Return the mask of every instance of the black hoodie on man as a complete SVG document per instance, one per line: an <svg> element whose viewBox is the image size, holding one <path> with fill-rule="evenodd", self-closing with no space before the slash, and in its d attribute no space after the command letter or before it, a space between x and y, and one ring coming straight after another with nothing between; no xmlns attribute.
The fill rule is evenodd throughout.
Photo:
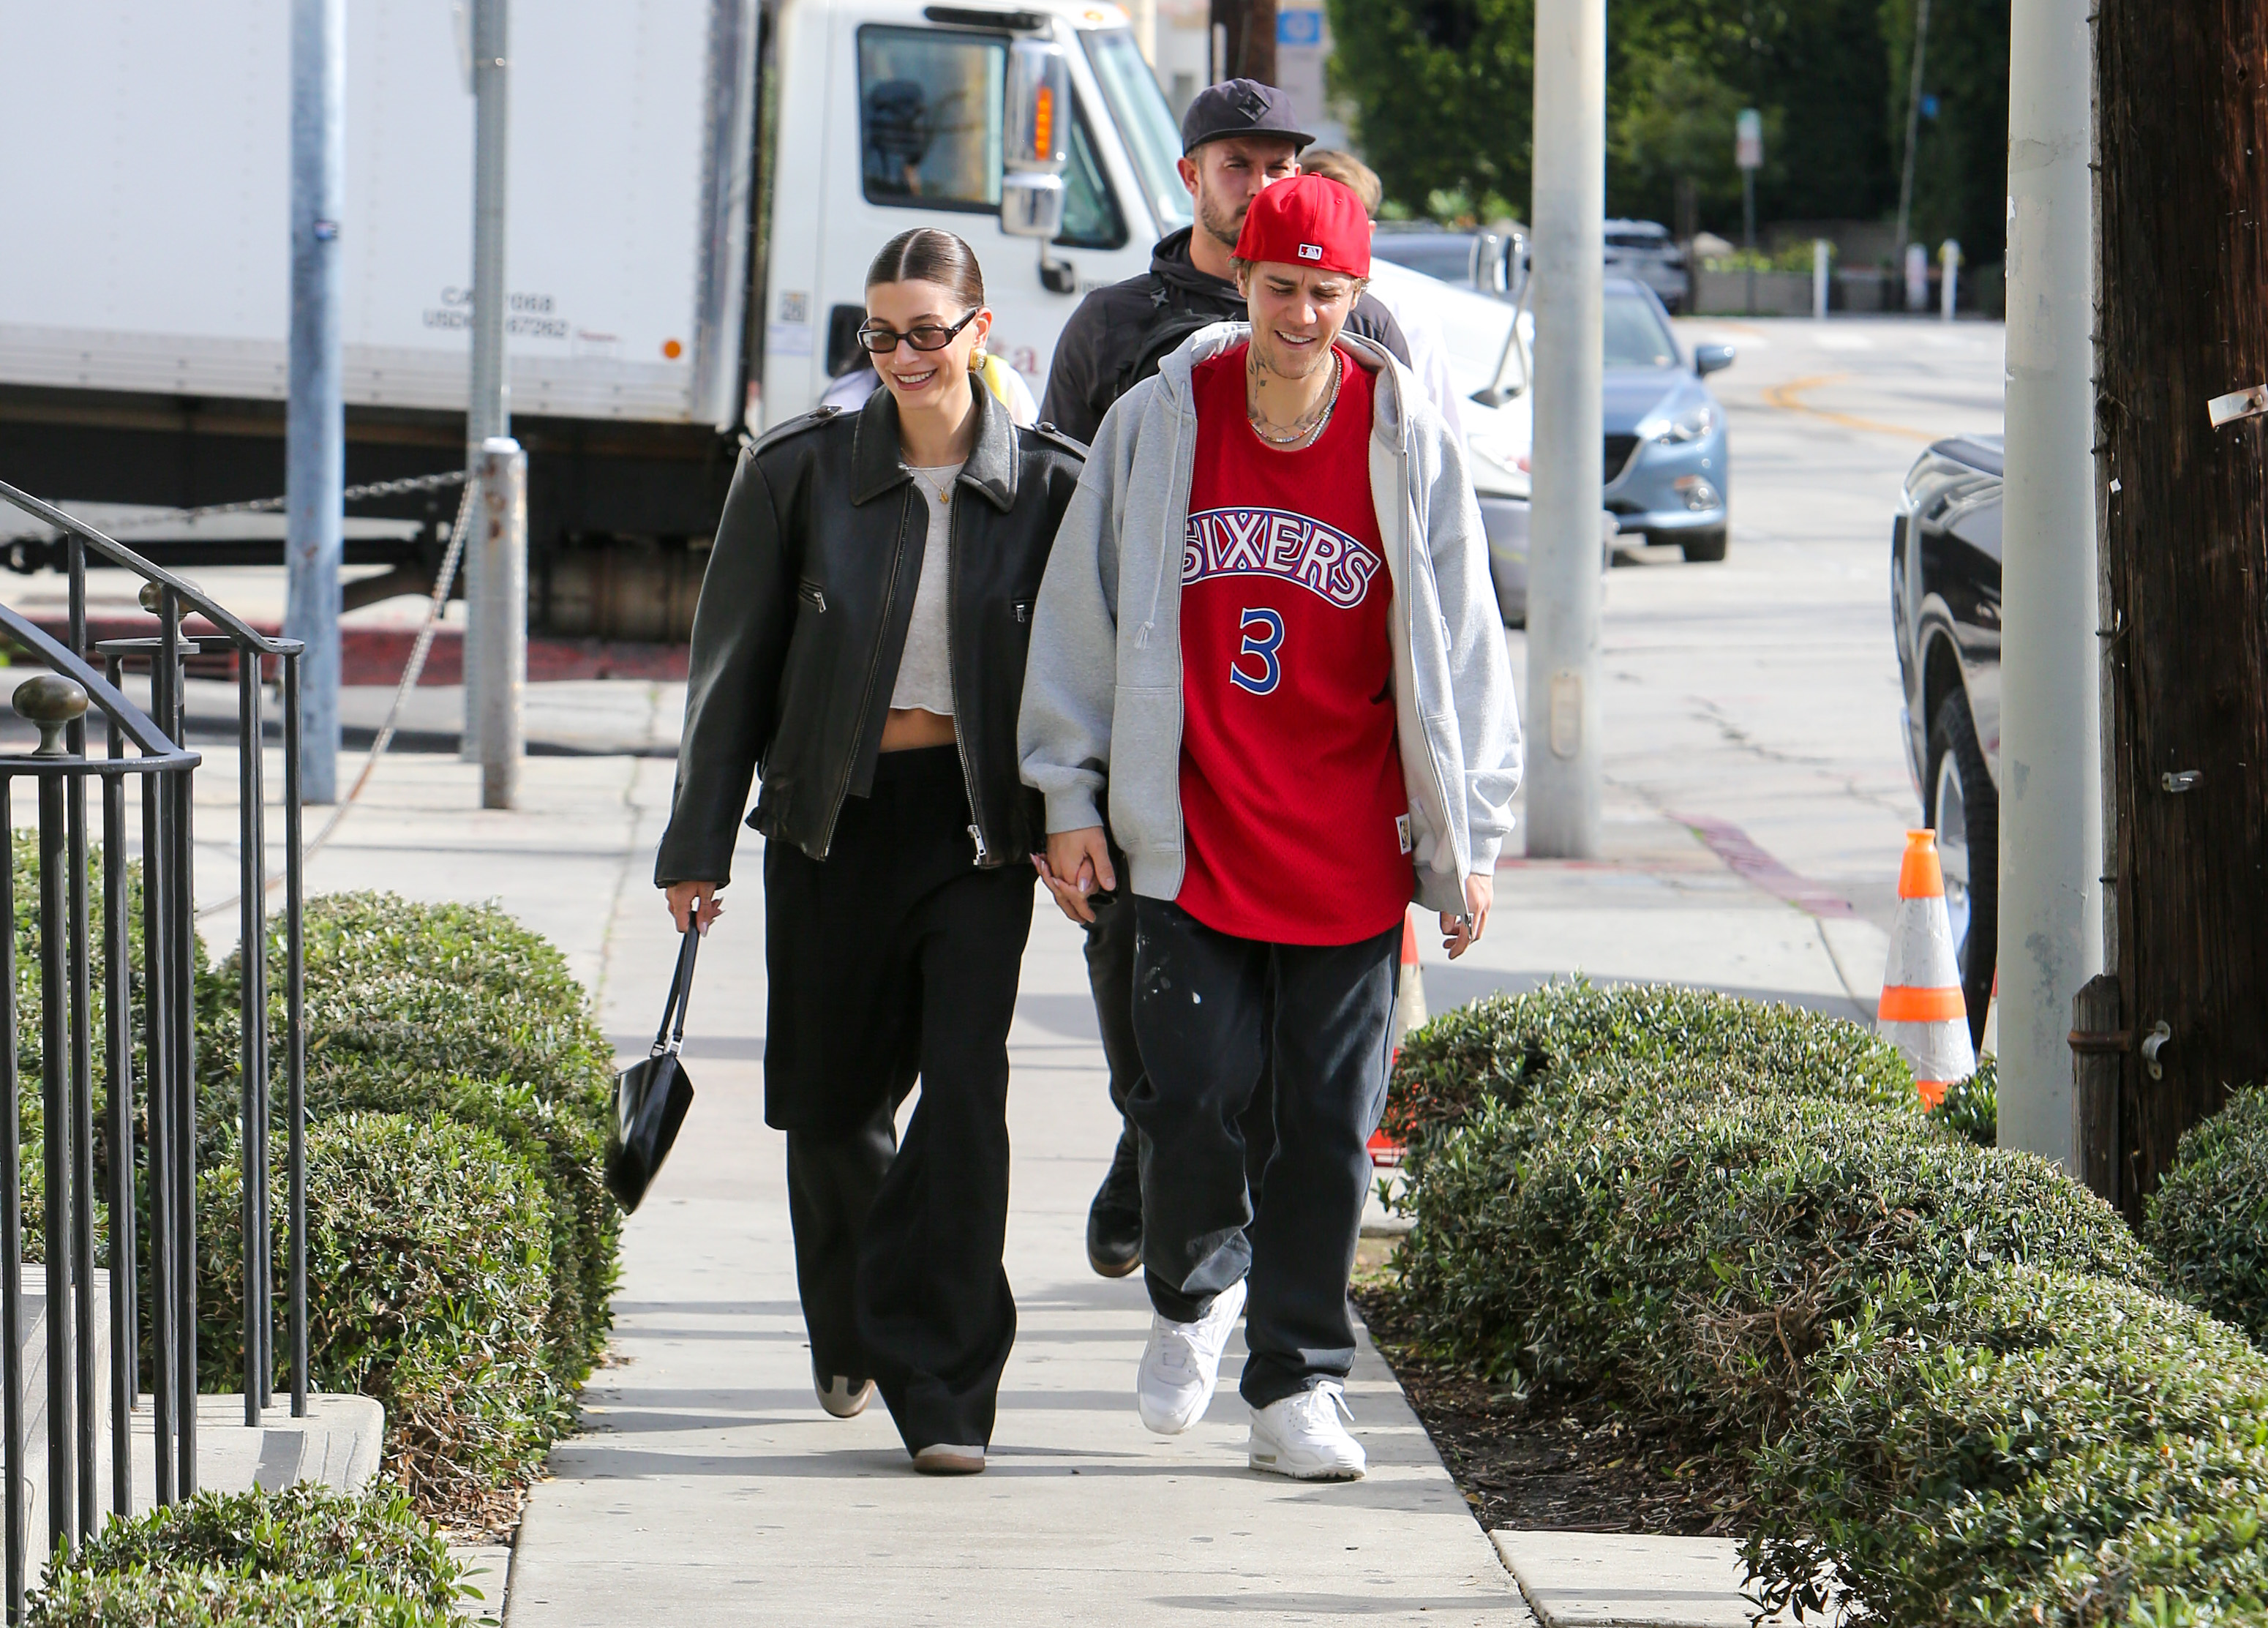
<svg viewBox="0 0 2268 1628"><path fill-rule="evenodd" d="M1183 227L1158 242L1148 273L1091 291L1074 312L1058 340L1041 410L1041 418L1080 442L1091 442L1109 407L1197 326L1219 320L1245 320L1248 307L1233 282L1206 274L1194 265L1189 248L1193 228ZM1408 342L1386 306L1366 292L1358 298L1345 330L1377 341L1405 364L1410 362Z"/></svg>

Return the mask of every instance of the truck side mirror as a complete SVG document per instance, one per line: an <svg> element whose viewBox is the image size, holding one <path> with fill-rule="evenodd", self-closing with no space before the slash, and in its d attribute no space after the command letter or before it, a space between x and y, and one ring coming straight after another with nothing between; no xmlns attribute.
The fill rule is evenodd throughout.
<svg viewBox="0 0 2268 1628"><path fill-rule="evenodd" d="M1067 125L1071 112L1070 63L1061 48L1049 40L1019 39L1012 44L1006 76L1006 110L1000 215L1002 230L1009 235L1037 239L1043 244L1061 232L1066 201L1063 175L1066 163Z"/></svg>

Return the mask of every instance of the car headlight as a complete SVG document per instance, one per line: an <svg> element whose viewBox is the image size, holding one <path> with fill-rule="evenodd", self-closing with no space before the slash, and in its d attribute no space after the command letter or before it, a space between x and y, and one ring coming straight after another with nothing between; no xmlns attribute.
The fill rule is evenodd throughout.
<svg viewBox="0 0 2268 1628"><path fill-rule="evenodd" d="M1670 443L1687 443L1705 438L1713 431L1717 423L1716 410L1712 403L1704 401L1694 404L1668 421L1660 423L1654 428L1653 438Z"/></svg>

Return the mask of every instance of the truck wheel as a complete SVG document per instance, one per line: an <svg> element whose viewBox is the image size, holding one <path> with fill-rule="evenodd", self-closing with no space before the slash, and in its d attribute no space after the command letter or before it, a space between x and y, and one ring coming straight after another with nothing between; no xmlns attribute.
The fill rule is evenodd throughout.
<svg viewBox="0 0 2268 1628"><path fill-rule="evenodd" d="M1941 704L1930 727L1927 823L1935 831L1946 888L1946 896L1973 1044L1981 1043L1993 978L1997 945L1998 800L1963 695L1955 692Z"/></svg>
<svg viewBox="0 0 2268 1628"><path fill-rule="evenodd" d="M1728 528L1721 527L1685 535L1679 540L1684 560L1689 563L1721 563L1727 556Z"/></svg>

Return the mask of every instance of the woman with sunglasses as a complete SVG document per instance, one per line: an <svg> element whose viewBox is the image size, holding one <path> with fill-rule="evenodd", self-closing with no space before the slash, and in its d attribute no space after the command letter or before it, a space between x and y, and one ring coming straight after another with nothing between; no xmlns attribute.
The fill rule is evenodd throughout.
<svg viewBox="0 0 2268 1628"><path fill-rule="evenodd" d="M694 624L688 703L674 803L655 872L680 930L715 920L754 773L762 782L750 824L762 834L769 1001L765 1064L767 1123L784 1131L799 1291L821 1403L836 1418L857 1415L878 1386L918 1470L956 1475L982 1470L1016 1315L1002 1260L1009 1178L1006 1048L1044 826L1039 799L1020 783L1015 736L1032 609L1057 525L1078 482L1085 449L1046 429L1021 429L978 379L990 321L976 255L957 235L925 227L895 237L871 263L860 339L883 384L855 414L828 407L772 431L741 458L715 536ZM922 1096L899 1146L895 1111L919 1078Z"/></svg>

